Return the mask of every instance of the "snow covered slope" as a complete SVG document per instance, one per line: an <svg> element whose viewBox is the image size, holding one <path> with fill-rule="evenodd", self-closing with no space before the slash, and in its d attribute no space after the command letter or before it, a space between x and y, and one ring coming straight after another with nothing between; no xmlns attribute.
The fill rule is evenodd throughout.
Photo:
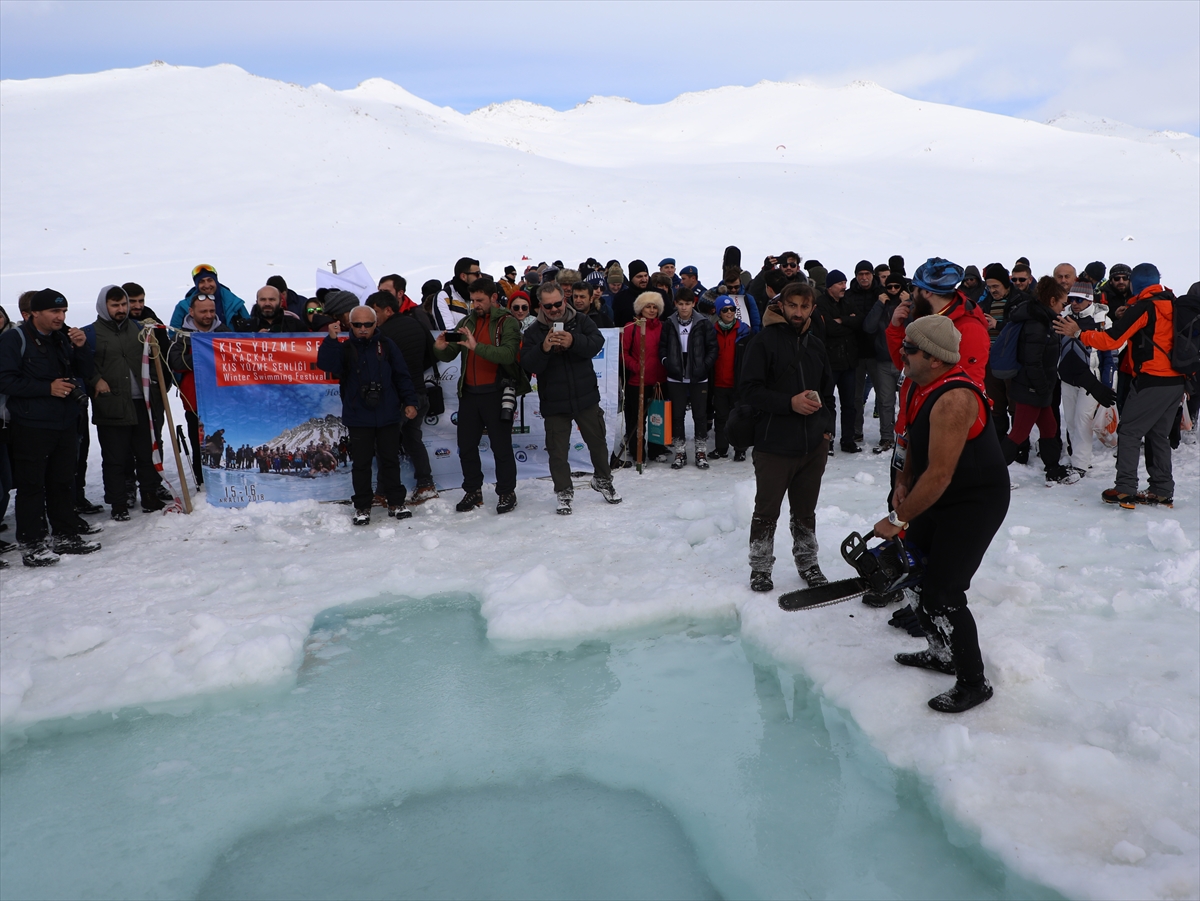
<svg viewBox="0 0 1200 901"><path fill-rule="evenodd" d="M1041 272L1061 261L1157 262L1171 285L1189 285L1200 266L1200 154L1192 137L1162 145L1071 132L1038 123L912 100L862 82L836 90L783 82L715 89L651 107L600 97L563 113L517 100L464 115L436 107L381 79L344 92L258 79L231 65L202 69L156 66L0 86L0 297L46 282L52 272L69 299L91 298L98 283L133 277L149 289L152 304L183 294L192 264L211 261L234 289L248 293L276 272L310 292L313 268L329 259L363 260L372 272L400 271L414 281L449 276L452 260L467 253L491 268L521 258L672 257L698 266L704 283L716 281L723 246L738 243L750 268L766 254L791 249L841 269L899 252L912 261L934 254L978 264L1028 255Z"/></svg>
<svg viewBox="0 0 1200 901"><path fill-rule="evenodd" d="M792 616L745 589L750 466L718 462L711 472L618 474L625 504L609 509L587 491L567 524L555 516L547 483L521 483L521 507L509 517L453 514L454 494L423 507L412 521L351 531L345 508L303 504L225 511L202 505L193 517L143 517L106 527L103 552L44 571L0 571L0 725L13 740L38 723L140 705L184 711L203 693L290 682L317 612L368 597L466 591L480 597L493 640L567 645L633 630L671 630L701 617L738 615L744 637L810 676L896 764L917 772L948 811L1012 869L1076 897L1194 897L1200 893L1200 562L1196 521L1200 459L1193 443L1178 452L1176 510L1113 511L1095 498L1112 476L1109 457L1080 485L1045 491L1032 469L1013 468L1023 486L971 593L997 698L957 720L933 715L923 704L945 681L891 665L890 653L915 645L858 603ZM69 322L88 323L100 284L138 280L160 315L189 287L191 266L209 261L243 298L276 272L307 293L314 269L334 257L410 278L447 277L458 255L480 256L488 270L519 259L673 257L713 283L724 245L740 244L750 269L767 253L791 249L844 269L900 251L913 263L933 253L976 265L1026 254L1040 273L1061 261L1158 262L1169 285L1187 287L1200 271L1200 162L1194 137L1152 144L909 100L867 84L834 90L782 83L713 90L651 107L600 97L565 113L514 101L462 116L377 80L343 93L258 79L230 65L205 70L158 66L0 85L0 297L12 313L17 291L54 285L73 301ZM885 509L886 461L840 456L831 462L817 519L826 571L845 575L835 547L850 529L864 530ZM447 571L448 552L474 542L512 547L513 535L536 536L552 525L573 554L548 568L530 551L513 559L476 555ZM99 453L93 449L91 483L99 484ZM779 589L797 586L780 565Z"/></svg>

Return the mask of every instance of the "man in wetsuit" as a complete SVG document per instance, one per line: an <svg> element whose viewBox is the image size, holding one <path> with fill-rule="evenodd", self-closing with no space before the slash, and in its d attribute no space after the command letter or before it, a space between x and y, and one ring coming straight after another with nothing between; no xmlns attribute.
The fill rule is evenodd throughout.
<svg viewBox="0 0 1200 901"><path fill-rule="evenodd" d="M906 543L926 560L916 613L930 643L926 651L896 654L899 663L956 675L955 687L929 700L929 707L942 712L962 712L991 698L993 691L985 677L975 621L967 607L966 591L1007 511L1010 497L1007 469L996 433L990 426L990 410L983 388L960 366L960 333L946 317L926 316L908 323L902 348L905 375L916 385L907 398L908 441L904 466L896 481L892 513L874 526L875 535L889 539L906 530Z"/></svg>

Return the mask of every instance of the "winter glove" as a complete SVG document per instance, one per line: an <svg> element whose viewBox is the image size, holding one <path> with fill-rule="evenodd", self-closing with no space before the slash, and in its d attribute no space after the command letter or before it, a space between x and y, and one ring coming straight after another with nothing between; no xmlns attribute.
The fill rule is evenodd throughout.
<svg viewBox="0 0 1200 901"><path fill-rule="evenodd" d="M1116 393L1113 389L1102 382L1093 374L1089 373L1089 377L1081 380L1083 384L1079 385L1102 406L1107 408L1113 406L1116 400Z"/></svg>

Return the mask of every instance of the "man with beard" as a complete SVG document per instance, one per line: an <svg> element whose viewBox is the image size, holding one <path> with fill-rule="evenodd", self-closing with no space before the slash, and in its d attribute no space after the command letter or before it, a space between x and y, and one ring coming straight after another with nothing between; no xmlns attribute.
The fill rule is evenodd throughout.
<svg viewBox="0 0 1200 901"><path fill-rule="evenodd" d="M234 320L233 325L235 331L240 332L267 333L284 333L305 332L309 331L300 317L282 307L280 290L268 285L257 290L256 302L248 318L239 317Z"/></svg>
<svg viewBox="0 0 1200 901"><path fill-rule="evenodd" d="M455 263L453 278L448 282L437 296L435 304L440 321L444 323L446 329L454 329L462 319L466 317L470 310L470 287L481 275L480 264L477 259L462 257Z"/></svg>

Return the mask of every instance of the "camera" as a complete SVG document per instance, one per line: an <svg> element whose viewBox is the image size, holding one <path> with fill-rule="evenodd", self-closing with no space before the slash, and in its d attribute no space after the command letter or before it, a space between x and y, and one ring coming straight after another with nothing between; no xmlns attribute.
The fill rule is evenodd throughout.
<svg viewBox="0 0 1200 901"><path fill-rule="evenodd" d="M74 400L80 404L84 404L88 401L88 396L84 389L77 384L76 384L68 395L66 395L65 399Z"/></svg>
<svg viewBox="0 0 1200 901"><path fill-rule="evenodd" d="M373 410L378 407L382 398L383 390L383 384L376 382L371 382L363 385L360 390L360 396L364 407L369 410Z"/></svg>
<svg viewBox="0 0 1200 901"><path fill-rule="evenodd" d="M515 384L512 380L504 379L501 383L501 401L499 414L502 421L511 422L514 418L517 400L515 389Z"/></svg>

